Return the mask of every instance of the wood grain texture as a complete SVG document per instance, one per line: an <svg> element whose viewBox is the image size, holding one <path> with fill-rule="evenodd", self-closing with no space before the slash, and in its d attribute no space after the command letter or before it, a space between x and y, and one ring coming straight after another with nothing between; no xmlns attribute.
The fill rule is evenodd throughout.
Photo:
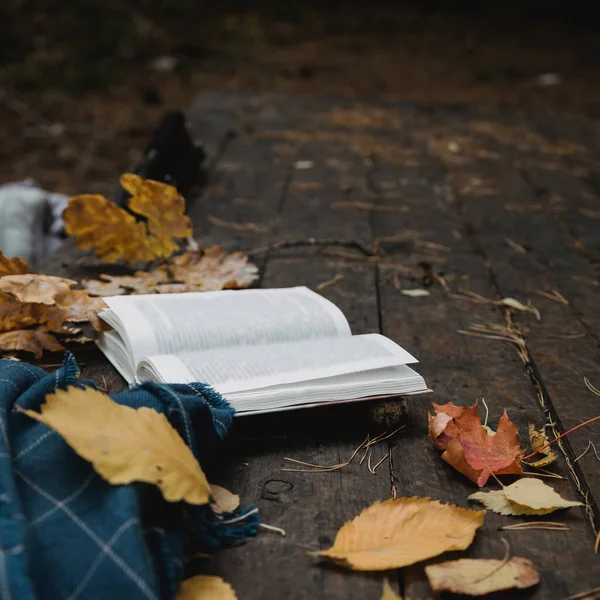
<svg viewBox="0 0 600 600"><path fill-rule="evenodd" d="M355 333L382 331L421 359L418 368L435 394L408 399L408 417L399 403L359 404L240 419L211 478L259 507L263 522L286 529L286 538L265 531L245 545L216 554L209 567L232 584L240 598L341 599L379 599L382 575L357 574L320 564L305 552L330 546L338 528L371 502L395 495L429 496L466 507L474 485L443 462L427 436L428 401L468 404L485 397L492 427L506 406L527 447L527 424L554 422L557 433L599 414L600 400L582 385L584 375L600 388L600 317L598 311L600 240L594 211L600 210L598 126L558 115L528 115L500 110L482 112L470 107L419 106L403 103L364 104L346 100L235 92L203 93L188 112L195 137L203 140L209 154L208 177L203 191L189 202L196 238L205 245L218 244L232 250L249 250L287 241L336 240L347 244L271 249L252 256L263 270L260 285L267 287L306 285L313 289L337 277L322 293L344 310ZM591 452L574 462L590 439L600 451L599 428L593 425L573 433L564 443L556 470L565 480L545 480L568 499L586 499L588 511L577 509L543 518L568 523L570 531L499 531L501 526L525 520L490 514L467 555L501 559L506 538L514 555L529 557L540 570L541 584L532 590L511 593L511 598L554 599L599 586L598 557L593 554L593 527L599 526L600 464ZM439 282L440 275L453 292L468 289L494 301L509 296L526 302L529 297L542 314L539 322L531 313L515 314L512 319L526 341L527 365L509 343L462 335L471 324L506 324L506 313L500 307L449 296ZM347 458L361 441L403 418L406 425L394 438L374 448L373 459L391 453L374 475L356 463L327 474L285 472L288 457L320 464L336 464ZM48 264L46 272L77 277L97 275L104 267L72 259L77 255L67 243ZM386 575L412 600L432 597L421 565ZM123 382L97 351L85 350L83 375L118 392ZM431 295L414 299L400 293L409 288L426 288ZM556 290L569 301L568 305L538 293ZM382 249L377 259L358 249Z"/></svg>

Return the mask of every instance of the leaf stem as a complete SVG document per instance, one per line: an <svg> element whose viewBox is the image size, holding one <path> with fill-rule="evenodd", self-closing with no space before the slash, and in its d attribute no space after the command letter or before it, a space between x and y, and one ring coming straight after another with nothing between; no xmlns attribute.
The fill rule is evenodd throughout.
<svg viewBox="0 0 600 600"><path fill-rule="evenodd" d="M539 453L551 445L567 435L580 428L595 421L600 420L600 415L597 416L577 425L560 435L543 446L534 452L524 457L522 460L523 461L527 460Z"/></svg>

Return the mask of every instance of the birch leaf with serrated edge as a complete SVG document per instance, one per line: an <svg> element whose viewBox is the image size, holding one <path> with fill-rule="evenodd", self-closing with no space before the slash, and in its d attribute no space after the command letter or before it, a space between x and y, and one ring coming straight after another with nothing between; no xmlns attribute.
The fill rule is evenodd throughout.
<svg viewBox="0 0 600 600"><path fill-rule="evenodd" d="M32 410L18 409L30 417L47 425L58 432L78 455L92 463L93 467L104 479L113 484L126 484L136 481L151 483L158 486L166 500L172 502L183 500L191 504L205 504L209 502L210 486L193 453L167 419L165 415L146 407L136 409L119 404L102 392L89 388L85 389L71 388L47 395L39 413Z"/></svg>
<svg viewBox="0 0 600 600"><path fill-rule="evenodd" d="M530 466L540 468L547 466L553 463L557 460L558 456L550 447L544 447L549 441L545 431L545 427L541 427L540 430L536 430L535 425L531 422L528 429L529 433L531 447L533 452L540 452L540 454L544 455L541 459L531 462L525 462Z"/></svg>
<svg viewBox="0 0 600 600"><path fill-rule="evenodd" d="M221 578L216 576L198 575L183 581L177 594L175 600L238 600L233 588Z"/></svg>
<svg viewBox="0 0 600 600"><path fill-rule="evenodd" d="M480 501L488 509L503 515L545 515L557 510L582 505L581 502L565 500L549 486L538 479L530 478L524 478L500 490L495 490L488 492L477 492L469 496L469 499Z"/></svg>
<svg viewBox="0 0 600 600"><path fill-rule="evenodd" d="M464 550L472 543L476 531L483 523L484 511L473 511L426 498L412 498L391 499L375 503L365 509L351 521L346 522L337 533L333 546L327 550L309 553L314 556L324 557L353 570L385 570L404 567L451 550Z"/></svg>
<svg viewBox="0 0 600 600"><path fill-rule="evenodd" d="M436 594L446 591L458 594L477 596L508 589L523 589L531 587L539 583L539 574L531 561L521 557L514 557L507 561L492 559L459 559L425 567L425 572L433 590Z"/></svg>

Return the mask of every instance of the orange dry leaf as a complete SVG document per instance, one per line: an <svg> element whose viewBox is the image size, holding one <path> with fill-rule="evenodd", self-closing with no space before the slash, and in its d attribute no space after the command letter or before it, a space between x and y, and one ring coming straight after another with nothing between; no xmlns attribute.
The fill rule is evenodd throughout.
<svg viewBox="0 0 600 600"><path fill-rule="evenodd" d="M24 304L19 301L13 296L0 291L0 332L5 331L11 331L28 327L41 322L40 315L39 305L33 304Z"/></svg>
<svg viewBox="0 0 600 600"><path fill-rule="evenodd" d="M39 328L37 329L24 329L0 333L0 352L13 350L33 353L36 358L40 358L44 350L55 351L65 350L64 346L45 328Z"/></svg>
<svg viewBox="0 0 600 600"><path fill-rule="evenodd" d="M145 180L135 174L123 174L120 179L121 186L133 196L129 200L129 208L138 214L145 216L148 220L148 230L154 237L150 239L150 244L155 255L167 257L173 254L178 248L171 238L188 238L192 232L191 221L185 214L185 201L174 186L150 180Z"/></svg>
<svg viewBox="0 0 600 600"><path fill-rule="evenodd" d="M119 276L101 275L102 280L90 280L82 282L90 294L101 296L120 295L130 293L135 294L213 291L224 289L245 288L252 284L258 276L258 268L248 261L247 257L241 253L226 254L222 248L214 246L203 252L190 252L174 257L167 266L163 265L151 271L137 271L131 276Z"/></svg>
<svg viewBox="0 0 600 600"><path fill-rule="evenodd" d="M32 274L22 274L20 275L8 275L0 278L0 291L13 295L19 300L24 303L36 303L50 305L56 305L63 308L71 303L71 287L76 286L78 282L68 279L44 275Z"/></svg>
<svg viewBox="0 0 600 600"><path fill-rule="evenodd" d="M474 511L428 499L415 497L392 499L371 505L353 520L345 523L338 532L332 548L311 554L328 558L341 565L354 570L385 570L407 566L451 550L464 550L472 543L476 530L483 524L484 511Z"/></svg>
<svg viewBox="0 0 600 600"><path fill-rule="evenodd" d="M471 407L457 407L449 402L446 406L433 406L438 414L434 417L430 417L430 433L435 436L436 445L441 448L445 445L445 450L441 458L481 487L486 483L491 473L500 474L522 474L521 460L525 452L520 446L517 427L509 420L506 410L499 421L498 429L495 433L482 425L476 403ZM442 422L439 416L443 412L452 418L446 424L444 429L440 429ZM434 427L437 418L440 427Z"/></svg>
<svg viewBox="0 0 600 600"><path fill-rule="evenodd" d="M99 259L112 263L121 260L131 264L170 256L179 248L172 238L188 238L192 231L190 219L184 214L185 204L184 199L173 186L148 180L132 174L124 174L121 179L122 186L133 195L129 202L129 209L146 218L147 222L139 221L132 215L100 195L81 195L70 198L69 203L63 214L66 226L65 231L74 238L76 246L83 250L94 249Z"/></svg>
<svg viewBox="0 0 600 600"><path fill-rule="evenodd" d="M465 415L472 414L478 418L477 404L471 407L457 406L454 403L450 402L443 405L432 403L435 412L435 416L428 414L429 422L429 436L434 442L438 449L445 450L449 442L453 440L458 434L458 429L454 419Z"/></svg>
<svg viewBox="0 0 600 600"><path fill-rule="evenodd" d="M17 257L10 259L4 255L0 249L0 277L7 275L15 275L29 273L30 271L27 261Z"/></svg>

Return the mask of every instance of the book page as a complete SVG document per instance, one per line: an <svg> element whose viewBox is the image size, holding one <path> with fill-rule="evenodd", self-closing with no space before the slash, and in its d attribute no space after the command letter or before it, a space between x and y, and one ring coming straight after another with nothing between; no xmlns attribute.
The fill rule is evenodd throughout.
<svg viewBox="0 0 600 600"><path fill-rule="evenodd" d="M265 344L308 339L317 339L351 335L348 323L340 309L318 294L304 287L282 289L250 290L233 290L214 292L153 295L119 296L104 298L106 303L124 325L136 364L143 355L164 354L254 344Z"/></svg>
<svg viewBox="0 0 600 600"><path fill-rule="evenodd" d="M161 381L183 383L193 381L207 382L222 393L245 391L301 381L308 381L343 374L416 362L412 356L392 341L378 334L368 334L354 337L311 340L247 347L236 347L213 351L193 352L167 356L156 356L142 361L138 375L140 379L147 379L149 371L158 374Z"/></svg>

